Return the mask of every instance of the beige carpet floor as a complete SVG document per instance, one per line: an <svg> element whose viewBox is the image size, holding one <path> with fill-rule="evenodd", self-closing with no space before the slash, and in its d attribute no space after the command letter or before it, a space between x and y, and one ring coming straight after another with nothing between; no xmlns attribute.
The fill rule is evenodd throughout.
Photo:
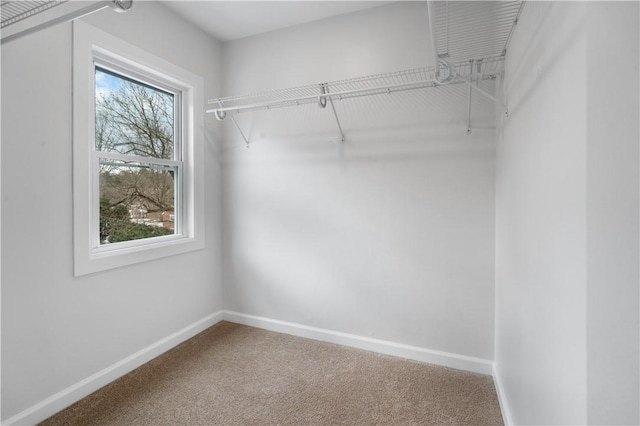
<svg viewBox="0 0 640 426"><path fill-rule="evenodd" d="M46 426L63 425L375 425L503 425L492 377L397 358L225 322L221 322L41 423Z"/></svg>

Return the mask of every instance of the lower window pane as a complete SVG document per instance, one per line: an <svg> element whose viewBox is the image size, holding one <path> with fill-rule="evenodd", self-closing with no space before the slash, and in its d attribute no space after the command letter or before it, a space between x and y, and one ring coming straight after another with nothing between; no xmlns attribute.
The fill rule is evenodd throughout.
<svg viewBox="0 0 640 426"><path fill-rule="evenodd" d="M107 159L99 159L99 168L100 201L99 210L100 245L170 235L176 234L176 215L175 202L177 167L149 163L129 162Z"/></svg>

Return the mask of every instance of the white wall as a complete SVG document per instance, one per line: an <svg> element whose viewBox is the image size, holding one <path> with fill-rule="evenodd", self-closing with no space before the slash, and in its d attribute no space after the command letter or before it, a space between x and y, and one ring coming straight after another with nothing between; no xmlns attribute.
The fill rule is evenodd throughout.
<svg viewBox="0 0 640 426"><path fill-rule="evenodd" d="M61 24L2 46L2 415L5 420L74 384L222 308L221 283L221 216L220 212L221 182L215 129L207 129L206 163L206 248L196 252L78 278L73 278L72 207L71 24ZM220 75L220 45L168 12L163 6L149 2L137 2L128 14L116 14L109 10L100 11L85 20L204 77L207 97L219 93Z"/></svg>
<svg viewBox="0 0 640 426"><path fill-rule="evenodd" d="M469 137L466 133L466 87L460 86L335 102L347 140L341 145L332 113L315 105L238 115L239 123L250 137L252 146L247 150L231 123L225 123L224 180L225 277L223 291L225 308L238 312L485 359L493 360L494 134L492 105L474 97L475 130ZM224 44L224 89L228 95L275 89L413 68L429 65L429 40L425 2L401 2Z"/></svg>
<svg viewBox="0 0 640 426"><path fill-rule="evenodd" d="M246 149L229 121L224 124L224 162L220 168L217 124L207 118L206 176L207 248L198 252L75 279L72 275L71 158L71 25L64 24L2 46L2 419L8 418L221 308L239 312L490 360L494 359L494 274L495 270L495 357L498 376L514 424L638 423L638 79L638 7L636 3L617 4L527 2L510 49L506 70L510 118L500 122L496 153L493 105L474 96L473 135L466 135L466 90L462 85L336 103L347 140L337 144L337 129L330 112L314 105L237 116L252 145ZM224 48L154 2L136 2L134 10L121 16L106 10L85 20L206 78L206 98L320 82L430 65L425 6L422 2L399 3L224 44ZM603 69L613 64L625 71L603 81Z"/></svg>
<svg viewBox="0 0 640 426"><path fill-rule="evenodd" d="M595 2L588 5L587 26L588 30L587 61L588 76L587 89L588 102L587 109L588 132L587 153L587 259L588 263L587 300L587 384L588 388L587 415L589 424L640 424L640 403L639 292L639 204L640 78L640 10L638 2ZM615 77L602 79L614 70Z"/></svg>
<svg viewBox="0 0 640 426"><path fill-rule="evenodd" d="M512 422L516 424L638 424L638 84L638 5L583 2L527 2L506 59L506 87L511 115L499 125L496 170L496 368ZM604 78L613 68L621 72L612 78Z"/></svg>
<svg viewBox="0 0 640 426"><path fill-rule="evenodd" d="M586 74L578 71L586 62L585 3L527 2L509 49L505 69L510 115L498 137L496 175L496 365L509 405L513 422L517 424L581 424L586 422L586 235L586 181Z"/></svg>

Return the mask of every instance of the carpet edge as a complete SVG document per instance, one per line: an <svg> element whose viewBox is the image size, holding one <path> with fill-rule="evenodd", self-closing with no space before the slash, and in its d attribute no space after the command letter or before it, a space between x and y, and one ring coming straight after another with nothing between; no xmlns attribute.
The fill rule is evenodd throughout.
<svg viewBox="0 0 640 426"><path fill-rule="evenodd" d="M494 363L490 360L403 344L330 330L236 312L224 310L223 317L226 321L305 338L332 343L369 351L461 370L493 376Z"/></svg>

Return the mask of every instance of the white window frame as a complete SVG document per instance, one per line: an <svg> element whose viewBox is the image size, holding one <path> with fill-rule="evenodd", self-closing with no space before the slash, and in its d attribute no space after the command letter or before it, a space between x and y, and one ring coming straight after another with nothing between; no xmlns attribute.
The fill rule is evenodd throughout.
<svg viewBox="0 0 640 426"><path fill-rule="evenodd" d="M162 237L153 237L155 241L164 241L182 238L183 220L181 220L184 207L182 201L182 195L185 189L183 172L184 168L183 155L183 145L182 141L184 137L182 122L182 93L183 87L176 87L162 76L156 75L152 76L141 74L139 69L134 69L114 59L113 55L107 54L102 50L94 50L94 68L100 68L118 75L156 88L174 95L174 157L170 160L95 150L93 150L93 168L92 173L93 191L92 210L94 217L99 217L100 211L99 180L98 176L99 170L99 163L101 159L106 159L147 163L176 167L178 172L175 177L176 183L174 191L175 198L174 202L175 210L179 218L174 235ZM99 221L94 219L92 225L92 246L97 253L148 244L152 241L144 239L101 245L99 238ZM93 120L95 124L95 115Z"/></svg>
<svg viewBox="0 0 640 426"><path fill-rule="evenodd" d="M183 253L204 248L204 232L203 147L204 83L202 78L92 26L81 21L75 21L73 25L73 127L74 275L79 276ZM99 239L99 186L98 157L121 157L116 153L95 152L95 65L145 83L152 82L160 88L178 95L176 105L182 104L178 129L180 142L178 161L166 160L169 165L179 164L180 173L177 180L176 199L176 233L172 235L101 245ZM125 155L128 160L147 162L148 158ZM164 160L153 161L160 163Z"/></svg>

